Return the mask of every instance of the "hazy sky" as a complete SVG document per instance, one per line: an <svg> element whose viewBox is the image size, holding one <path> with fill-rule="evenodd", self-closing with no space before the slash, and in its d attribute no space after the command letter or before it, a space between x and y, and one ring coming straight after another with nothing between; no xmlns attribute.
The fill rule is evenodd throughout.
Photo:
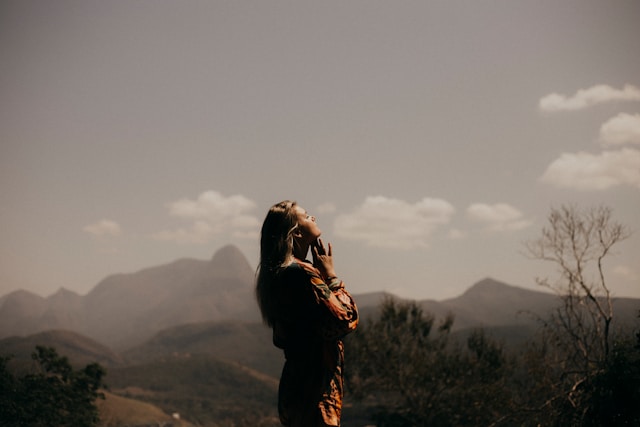
<svg viewBox="0 0 640 427"><path fill-rule="evenodd" d="M257 266L259 228L269 206L283 199L295 199L316 217L326 240L333 242L337 270L354 294L385 289L404 297L435 300L455 296L485 276L533 289L535 276L554 275L549 266L523 256L523 242L539 235L551 207L570 203L582 208L604 204L635 233L606 261L606 274L616 295L640 297L640 1L483 1L54 1L2 0L0 10L0 295L22 288L46 297L62 287L84 294L109 274L132 272L184 258L209 259L217 249L232 242Z"/></svg>

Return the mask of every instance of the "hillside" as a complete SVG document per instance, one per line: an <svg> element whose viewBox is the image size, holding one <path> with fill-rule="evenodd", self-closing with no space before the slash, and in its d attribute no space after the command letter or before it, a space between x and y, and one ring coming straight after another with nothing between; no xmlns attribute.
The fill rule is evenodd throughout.
<svg viewBox="0 0 640 427"><path fill-rule="evenodd" d="M470 327L504 326L511 325L529 325L535 322L535 316L546 317L558 302L558 298L553 294L525 289L510 285L490 278L486 278L476 283L460 296L440 302L442 306L456 315L455 329L462 329Z"/></svg>
<svg viewBox="0 0 640 427"><path fill-rule="evenodd" d="M210 261L182 260L129 275L110 276L85 297L63 290L46 299L21 290L3 297L0 314L19 331L26 330L18 319L31 319L30 327L45 319L54 324L77 321L84 329L98 331L90 338L72 330L54 330L0 339L0 355L14 354L13 366L30 366L30 355L38 344L51 346L77 366L96 361L107 368L108 400L99 404L107 427L121 423L170 423L183 427L192 425L211 426L233 421L239 426L278 425L275 414L278 378L283 364L282 352L272 345L271 331L258 321L252 289L253 272L235 248L227 248ZM534 315L544 316L560 302L556 295L519 288L489 278L476 283L460 296L442 301L417 301L424 311L439 320L451 312L455 316L453 338L464 340L472 329L481 327L508 346L519 346L539 328ZM377 316L380 302L395 296L382 292L354 295L362 320ZM636 326L640 300L623 298L613 301L618 325ZM94 338L100 333L121 347L116 352ZM345 407L345 423L362 415L357 408ZM182 420L168 419L173 413L180 413ZM112 326L98 328L99 321ZM238 313L244 313L245 318L237 320ZM109 309L98 307L100 302Z"/></svg>
<svg viewBox="0 0 640 427"><path fill-rule="evenodd" d="M39 326L40 321L47 308L47 300L37 295L27 291L19 290L3 296L0 300L0 338L13 335L24 335L33 333L44 329Z"/></svg>
<svg viewBox="0 0 640 427"><path fill-rule="evenodd" d="M276 415L277 380L234 363L220 360L210 355L183 355L160 358L147 363L112 369L105 380L114 394L148 402L160 408L167 413L179 413L181 418L194 424L204 426L226 425L232 421L236 425L254 426L259 425L276 425Z"/></svg>
<svg viewBox="0 0 640 427"><path fill-rule="evenodd" d="M25 291L17 291L2 297L0 305L0 338L15 335L26 335L50 329L62 329L71 330L91 337L116 349L123 349L139 343L165 328L186 323L229 320L260 320L253 297L254 272L244 256L235 246L226 246L215 253L210 261L183 259L169 264L148 268L135 273L108 276L84 297L63 289L46 299Z"/></svg>
<svg viewBox="0 0 640 427"><path fill-rule="evenodd" d="M23 337L11 337L0 340L0 355L11 355L13 365L27 366L32 364L31 354L35 351L36 346L54 347L59 355L67 357L74 367L84 366L90 363L96 362L107 368L122 365L124 359L107 347L87 337L72 331L56 330L50 330Z"/></svg>
<svg viewBox="0 0 640 427"><path fill-rule="evenodd" d="M174 427L190 427L194 425L192 424L166 413L155 405L145 402L116 395L107 391L102 391L106 398L95 401L99 411L100 422L97 426L102 427L143 426L171 425Z"/></svg>
<svg viewBox="0 0 640 427"><path fill-rule="evenodd" d="M217 323L207 322L177 326L163 330L144 343L122 353L123 358L130 363L148 362L154 359L177 355L208 354L222 360L232 361L239 364L264 373L274 378L278 378L284 361L282 351L272 345L271 331L260 323L223 322Z"/></svg>
<svg viewBox="0 0 640 427"><path fill-rule="evenodd" d="M515 286L490 278L486 278L474 284L461 295L457 297L440 301L428 300L417 301L423 311L434 315L436 319L443 319L449 312L455 316L453 331L471 328L493 328L522 326L529 329L539 325L538 319L546 317L562 303L557 295L551 293L526 289ZM628 298L612 298L615 317L615 326L627 328L637 325L638 310L640 310L640 299ZM367 309L366 314L376 313Z"/></svg>

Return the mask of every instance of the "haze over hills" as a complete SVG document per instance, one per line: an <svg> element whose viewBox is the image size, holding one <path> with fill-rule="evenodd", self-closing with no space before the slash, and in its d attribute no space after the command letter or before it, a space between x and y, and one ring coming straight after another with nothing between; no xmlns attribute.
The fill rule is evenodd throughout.
<svg viewBox="0 0 640 427"><path fill-rule="evenodd" d="M188 324L222 322L259 323L260 318L254 295L254 272L246 258L236 247L229 245L217 251L210 261L185 259L127 274L117 274L105 278L85 296L63 289L46 298L24 291L16 291L0 298L0 338L18 335L23 336L53 329L68 330L85 335L118 351L140 345L162 330ZM443 319L449 312L455 315L454 330L476 327L494 327L535 324L535 316L545 316L558 302L558 297L550 293L528 290L487 278L476 283L460 296L442 301L424 300L419 302L424 311ZM618 322L631 325L635 320L640 303L637 299L621 298L614 301ZM355 296L362 318L372 315L380 302L391 294L377 292Z"/></svg>
<svg viewBox="0 0 640 427"><path fill-rule="evenodd" d="M27 335L50 329L67 329L89 336L116 349L122 349L140 342L165 328L180 324L234 319L246 321L257 321L259 316L253 297L253 287L254 273L244 255L234 246L228 246L219 250L210 261L182 259L169 264L148 268L135 273L111 275L102 281L85 296L63 289L48 298L43 298L25 291L17 291L0 298L0 337L15 335Z"/></svg>
<svg viewBox="0 0 640 427"><path fill-rule="evenodd" d="M30 356L37 346L54 347L59 354L67 357L72 364L77 367L96 362L108 368L125 364L123 358L106 346L90 338L72 331L62 330L49 330L24 337L16 336L0 339L0 356L11 356L11 362L18 367L28 367L34 363Z"/></svg>
<svg viewBox="0 0 640 427"><path fill-rule="evenodd" d="M557 304L557 296L549 293L529 290L506 284L492 279L486 278L476 283L460 296L442 301L437 304L455 314L454 329L462 329L473 327L481 327L530 324L535 321L531 314L546 316ZM426 303L422 306L428 311L437 312L437 308Z"/></svg>
<svg viewBox="0 0 640 427"><path fill-rule="evenodd" d="M284 360L282 351L272 345L271 331L260 323L220 322L205 322L177 326L161 331L149 340L122 353L123 358L130 363L143 363L159 357L178 356L183 356L195 354L210 354L220 359L232 361L275 378L279 377Z"/></svg>
<svg viewBox="0 0 640 427"><path fill-rule="evenodd" d="M445 318L451 312L455 318L452 330L457 331L472 328L493 328L518 326L533 327L539 324L538 319L546 317L561 303L557 295L547 292L530 290L507 284L491 278L486 278L474 284L458 297L438 301L432 300L417 301L423 312L433 315L437 320ZM636 322L640 305L640 299L630 298L613 298L613 304L616 324L622 326L633 326ZM377 292L355 296L361 316L365 318L374 315L378 304L386 298L401 300L386 292Z"/></svg>
<svg viewBox="0 0 640 427"><path fill-rule="evenodd" d="M252 420L274 420L278 378L283 362L282 352L271 344L271 331L261 323L254 295L254 273L244 255L235 247L228 246L218 251L210 261L184 259L132 273L109 276L85 296L63 289L45 299L25 291L17 291L0 298L0 355L14 355L13 365L28 367L31 362L30 355L37 344L54 347L77 366L95 361L108 368L106 382L115 394L101 410L108 419L145 419L178 411L191 421L201 425L214 425L218 422L246 417ZM471 329L481 327L507 344L519 345L538 329L537 316L545 317L560 301L556 295L519 288L487 277L474 284L460 296L442 301L426 300L417 302L425 312L439 321L450 313L454 315L453 333L463 339ZM385 291L354 295L363 322L377 315L380 303L386 298L397 298ZM640 299L614 299L617 325L636 325Z"/></svg>
<svg viewBox="0 0 640 427"><path fill-rule="evenodd" d="M272 365L281 368L281 361L274 357L275 349L270 353L270 340L254 341L251 333L235 334L237 328L227 329L210 324L195 324L188 333L181 333L178 327L162 332L146 346L137 347L133 352L136 358L122 357L95 341L76 333L67 331L49 331L28 336L0 339L0 357L10 356L8 367L20 375L39 371L31 357L36 345L54 347L60 356L65 356L77 369L96 361L106 368L106 400L97 399L102 427L167 425L180 426L209 426L230 425L235 420L260 420L274 418L278 382L276 373L264 373L265 363L257 363L258 370L251 367L253 361L272 360ZM208 334L205 340L208 346L188 344L203 333ZM247 341L244 347L234 348L233 342L239 338ZM172 416L174 412L189 420L176 421ZM254 322L253 329L262 328L261 335L266 336L264 327ZM255 422L249 425L276 425Z"/></svg>

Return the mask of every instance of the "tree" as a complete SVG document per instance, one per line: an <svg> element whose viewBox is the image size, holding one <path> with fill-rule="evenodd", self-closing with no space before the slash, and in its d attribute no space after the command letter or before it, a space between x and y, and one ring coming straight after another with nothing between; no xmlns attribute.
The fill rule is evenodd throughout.
<svg viewBox="0 0 640 427"><path fill-rule="evenodd" d="M9 421L15 420L17 411L15 400L15 396L17 389L17 381L8 369L7 364L10 358L4 356L0 356L0 425L3 426L7 425Z"/></svg>
<svg viewBox="0 0 640 427"><path fill-rule="evenodd" d="M0 425L39 427L83 427L96 425L98 421L98 411L94 401L103 396L99 391L106 371L98 363L93 363L80 370L73 369L66 357L59 356L54 348L38 346L32 356L37 364L37 372L27 374L21 377L15 377L7 367L8 357L0 358L0 406Z"/></svg>
<svg viewBox="0 0 640 427"><path fill-rule="evenodd" d="M558 268L559 277L553 282L546 278L536 280L538 284L555 292L559 297L561 304L544 323L546 337L551 341L554 352L545 347L546 362L553 373L557 374L558 381L550 382L558 395L546 400L545 405L556 405L565 414L570 414L567 423L584 425L590 410L590 402L596 379L600 377L609 365L612 346L612 328L614 319L613 300L604 272L604 260L612 254L612 247L631 235L624 226L613 220L611 209L602 206L581 211L572 205L552 209L548 217L548 225L542 229L541 237L526 243L527 252L534 259L550 262Z"/></svg>
<svg viewBox="0 0 640 427"><path fill-rule="evenodd" d="M417 426L488 425L502 418L509 409L509 389L505 385L509 378L510 365L500 345L491 340L481 330L470 333L465 349L449 338L454 317L448 316L436 327L434 317L424 313L415 302L398 302L388 298L381 304L379 318L362 323L358 330L347 338L347 385L360 401L366 402L375 413L374 417L377 426Z"/></svg>
<svg viewBox="0 0 640 427"><path fill-rule="evenodd" d="M594 377L589 386L588 400L585 425L594 426L606 425L611 426L636 426L640 425L640 380L640 340L634 344L631 340L616 340L612 347L610 355L604 367Z"/></svg>

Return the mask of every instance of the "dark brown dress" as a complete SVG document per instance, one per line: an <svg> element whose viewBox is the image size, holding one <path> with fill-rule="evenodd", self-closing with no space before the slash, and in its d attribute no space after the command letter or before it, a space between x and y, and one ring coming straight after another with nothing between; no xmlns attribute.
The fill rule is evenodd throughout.
<svg viewBox="0 0 640 427"><path fill-rule="evenodd" d="M318 271L311 263L297 259L280 273L276 286L278 306L273 329L273 343L284 350L286 360L281 377L279 389L279 414L282 425L294 427L339 426L342 406L344 348L341 338L355 329L358 322L358 313L354 300L346 290L342 281L335 279L327 284Z"/></svg>

